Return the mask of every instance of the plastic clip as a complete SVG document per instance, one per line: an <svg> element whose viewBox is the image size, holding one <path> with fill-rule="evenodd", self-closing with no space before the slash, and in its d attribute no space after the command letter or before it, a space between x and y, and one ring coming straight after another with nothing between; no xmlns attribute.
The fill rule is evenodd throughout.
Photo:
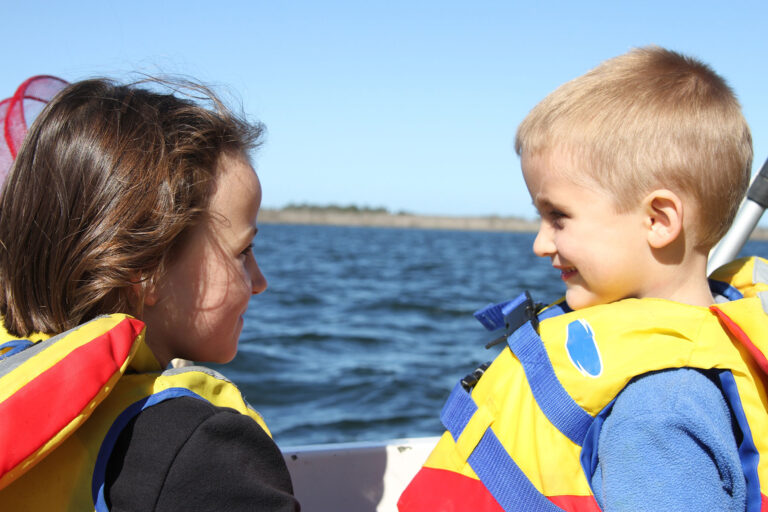
<svg viewBox="0 0 768 512"><path fill-rule="evenodd" d="M14 355L34 345L30 340L24 339L18 339L9 341L0 345L0 352L4 351L6 352L0 353L0 360L1 360Z"/></svg>
<svg viewBox="0 0 768 512"><path fill-rule="evenodd" d="M494 346L505 341L511 334L526 323L530 321L534 330L538 330L539 322L537 314L543 307L539 304L535 304L532 299L528 291L509 304L517 303L510 311L503 311L504 315L504 323L503 334L489 342L485 346L486 350Z"/></svg>
<svg viewBox="0 0 768 512"><path fill-rule="evenodd" d="M486 370L487 370L491 363L487 362L481 365L475 370L471 373L466 376L460 381L465 390L469 391L475 386Z"/></svg>

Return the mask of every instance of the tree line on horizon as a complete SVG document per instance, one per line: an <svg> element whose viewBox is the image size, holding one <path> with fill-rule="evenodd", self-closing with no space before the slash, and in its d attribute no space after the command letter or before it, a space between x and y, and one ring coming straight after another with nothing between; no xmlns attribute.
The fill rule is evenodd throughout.
<svg viewBox="0 0 768 512"><path fill-rule="evenodd" d="M390 215L406 215L419 216L419 214L403 210L392 212L385 207L381 206L376 207L353 205L355 204L344 205L330 204L322 205L305 202L299 203L292 202L276 209L282 211L296 211L326 213L346 213L350 214L363 213L368 213ZM523 222L530 222L531 220L523 217L515 216L503 216L495 214L480 215L477 216L490 219L506 219Z"/></svg>
<svg viewBox="0 0 768 512"><path fill-rule="evenodd" d="M294 210L342 213L368 213L393 214L387 208L383 207L358 206L353 204L347 205L338 205L334 204L320 205L309 203L288 203L281 210ZM403 211L397 211L395 215L405 215L409 212Z"/></svg>

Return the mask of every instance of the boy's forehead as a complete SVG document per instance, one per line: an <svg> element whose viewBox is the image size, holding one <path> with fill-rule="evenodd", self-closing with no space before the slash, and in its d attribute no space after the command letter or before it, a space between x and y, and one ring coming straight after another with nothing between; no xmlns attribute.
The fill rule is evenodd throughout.
<svg viewBox="0 0 768 512"><path fill-rule="evenodd" d="M566 153L555 151L551 151L532 155L521 155L521 165L525 181L534 206L541 210L550 207L557 206L565 198L577 204L580 198L579 191L583 189L598 193L616 203L616 197L605 185L598 182L587 170L587 163Z"/></svg>
<svg viewBox="0 0 768 512"><path fill-rule="evenodd" d="M552 152L523 155L521 158L521 166L524 178L535 203L546 188L543 185L552 180L567 180L576 184L576 179L580 173L578 167L574 165L570 158L564 158L560 154Z"/></svg>
<svg viewBox="0 0 768 512"><path fill-rule="evenodd" d="M536 172L553 173L565 176L587 175L586 170L588 164L585 157L578 157L573 151L561 146L555 146L547 148L541 149L535 152L521 154L521 161L524 172L526 166L531 167Z"/></svg>

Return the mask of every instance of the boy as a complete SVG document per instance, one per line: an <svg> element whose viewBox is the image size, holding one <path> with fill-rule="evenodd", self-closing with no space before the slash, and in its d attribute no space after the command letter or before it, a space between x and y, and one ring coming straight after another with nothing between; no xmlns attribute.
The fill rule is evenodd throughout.
<svg viewBox="0 0 768 512"><path fill-rule="evenodd" d="M504 351L475 387L465 379L463 389L457 386L441 417L449 430L400 500L400 510L576 510L757 510L765 499L759 487L766 468L755 469L766 428L763 384L747 358L733 345L737 310L717 307L706 274L707 253L729 228L748 183L752 160L751 136L736 99L722 78L701 62L658 47L647 47L616 57L557 89L532 110L518 129L516 145L527 187L542 220L533 248L538 256L549 257L565 283L567 307L553 306L538 317L524 316L519 331L509 332L517 303L504 307L511 351ZM741 322L744 330L758 334L765 329L765 312L759 309Z"/></svg>

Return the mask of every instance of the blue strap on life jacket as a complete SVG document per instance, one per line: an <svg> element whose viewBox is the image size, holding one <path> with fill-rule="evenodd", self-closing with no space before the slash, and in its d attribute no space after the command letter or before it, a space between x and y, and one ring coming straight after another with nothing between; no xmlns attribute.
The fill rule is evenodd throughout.
<svg viewBox="0 0 768 512"><path fill-rule="evenodd" d="M13 340L0 344L0 352L6 349L11 349L6 352L0 354L0 360L1 360L14 355L34 345L34 343L29 340L25 339L19 339L17 340Z"/></svg>
<svg viewBox="0 0 768 512"><path fill-rule="evenodd" d="M717 372L718 382L728 402L734 418L742 434L741 439L738 443L738 450L745 476L747 490L746 507L747 512L760 512L762 508L762 498L759 477L757 469L760 455L755 445L750 427L747 420L735 380L732 373L726 370Z"/></svg>
<svg viewBox="0 0 768 512"><path fill-rule="evenodd" d="M529 292L525 292L511 301L488 306L476 312L475 316L485 328L497 335L501 330L510 348L522 365L536 402L551 423L575 444L581 445L593 418L574 401L559 381L537 330L538 326L537 308L531 298ZM495 340L488 345L495 344Z"/></svg>
<svg viewBox="0 0 768 512"><path fill-rule="evenodd" d="M100 447L93 473L91 490L96 512L109 512L110 508L107 504L105 493L106 471L108 462L118 438L129 422L141 412L147 408L173 398L186 397L196 398L203 401L207 400L189 389L178 387L173 387L158 392L142 399L132 404L118 416L107 433Z"/></svg>
<svg viewBox="0 0 768 512"><path fill-rule="evenodd" d="M581 444L592 421L592 417L571 398L557 378L542 342L536 330L538 326L537 309L527 292L513 300L488 306L475 313L475 317L494 335L503 334L512 351L522 364L537 403L548 418L562 433L577 444ZM467 461L484 485L504 510L556 511L561 510L536 488L510 456L489 426ZM466 387L460 382L453 390L441 413L441 420L456 441L478 408ZM496 339L488 345L496 344Z"/></svg>
<svg viewBox="0 0 768 512"><path fill-rule="evenodd" d="M710 279L708 280L710 289L714 295L720 295L724 297L729 301L738 300L743 298L743 294L736 288L726 282Z"/></svg>
<svg viewBox="0 0 768 512"><path fill-rule="evenodd" d="M493 497L505 511L522 510L534 512L554 512L562 510L553 504L548 498L539 492L509 455L491 428L489 426L471 454L467 461ZM457 383L443 409L441 415L441 420L454 439L457 440L478 408L471 396L461 383Z"/></svg>
<svg viewBox="0 0 768 512"><path fill-rule="evenodd" d="M526 323L509 336L507 340L510 348L522 365L532 392L539 407L553 425L574 443L581 446L588 430L593 420L592 416L579 406L568 393L558 379L541 339L530 323Z"/></svg>

